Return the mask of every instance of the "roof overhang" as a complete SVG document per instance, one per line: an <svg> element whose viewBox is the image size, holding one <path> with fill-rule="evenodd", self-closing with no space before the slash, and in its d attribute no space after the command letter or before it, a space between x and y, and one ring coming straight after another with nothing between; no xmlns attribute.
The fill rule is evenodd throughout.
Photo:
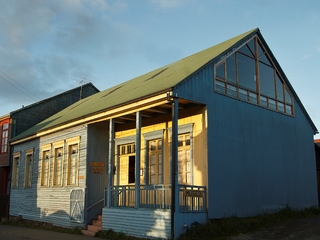
<svg viewBox="0 0 320 240"><path fill-rule="evenodd" d="M157 117L161 115L166 115L171 114L172 108L171 104L172 100L172 90L167 91L158 94L147 98L134 101L130 103L124 104L115 108L110 109L78 119L68 123L50 128L39 132L33 135L11 142L12 145L18 144L27 141L37 138L60 131L77 126L84 124L91 124L106 121L114 118L115 123L124 125L136 121L135 116L136 112L141 112L142 118L152 118ZM193 107L197 105L203 105L203 104L180 98L178 98L180 110L189 108Z"/></svg>

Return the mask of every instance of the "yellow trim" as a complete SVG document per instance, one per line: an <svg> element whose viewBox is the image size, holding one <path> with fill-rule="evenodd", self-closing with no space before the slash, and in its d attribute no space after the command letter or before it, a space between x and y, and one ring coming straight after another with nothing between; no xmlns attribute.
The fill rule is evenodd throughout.
<svg viewBox="0 0 320 240"><path fill-rule="evenodd" d="M28 155L32 155L34 152L34 148L30 148L32 149L25 150L25 154Z"/></svg>
<svg viewBox="0 0 320 240"><path fill-rule="evenodd" d="M21 153L22 152L16 152L14 153L13 154L13 158L19 157L20 159Z"/></svg>
<svg viewBox="0 0 320 240"><path fill-rule="evenodd" d="M42 153L43 152L48 150L51 151L51 142L50 144L42 145L41 148Z"/></svg>
<svg viewBox="0 0 320 240"><path fill-rule="evenodd" d="M75 137L67 139L66 140L67 145L79 144L80 140L80 136L76 136L78 137Z"/></svg>
<svg viewBox="0 0 320 240"><path fill-rule="evenodd" d="M65 144L64 140L63 140L56 142L52 143L53 147L56 149L57 148L64 147L64 142Z"/></svg>

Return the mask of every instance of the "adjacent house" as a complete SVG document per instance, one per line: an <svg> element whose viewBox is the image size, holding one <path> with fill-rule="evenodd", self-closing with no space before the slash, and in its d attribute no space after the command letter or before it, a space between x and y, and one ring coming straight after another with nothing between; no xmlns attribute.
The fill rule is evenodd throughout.
<svg viewBox="0 0 320 240"><path fill-rule="evenodd" d="M102 214L102 229L110 229L141 237L176 238L195 222L203 223L210 219L216 219L232 216L242 217L277 211L287 206L297 209L318 205L316 177L316 166L313 137L318 132L296 93L258 29L254 29L219 44L79 101L15 137L12 141L13 148L13 167L10 215L20 215L26 219L48 222L65 227L88 227L90 231L95 230L89 225L98 214Z"/></svg>
<svg viewBox="0 0 320 240"><path fill-rule="evenodd" d="M88 83L83 85L46 99L27 106L23 107L4 116L0 117L0 142L1 146L0 151L0 217L8 217L8 213L10 185L10 160L12 156L10 150L10 139L20 134L40 122L78 101L100 91L92 83ZM19 161L15 164L19 165Z"/></svg>
<svg viewBox="0 0 320 240"><path fill-rule="evenodd" d="M0 119L0 219L4 217L4 218L8 217L9 211L9 191L10 187L8 186L9 184L9 175L10 171L9 162L9 156L10 149L9 145L10 131L11 122L10 115L6 114L8 115L1 116Z"/></svg>
<svg viewBox="0 0 320 240"><path fill-rule="evenodd" d="M317 179L318 196L318 203L320 206L320 139L316 139L314 140L315 144L315 148L316 160Z"/></svg>

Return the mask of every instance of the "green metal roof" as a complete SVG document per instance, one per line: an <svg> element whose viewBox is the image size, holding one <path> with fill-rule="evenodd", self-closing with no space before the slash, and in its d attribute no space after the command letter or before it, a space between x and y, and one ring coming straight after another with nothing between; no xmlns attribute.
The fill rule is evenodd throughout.
<svg viewBox="0 0 320 240"><path fill-rule="evenodd" d="M170 64L152 71L128 81L105 90L79 101L47 119L14 138L13 141L34 135L39 132L88 116L93 115L106 110L140 99L171 89L190 75L205 65L209 62L223 53L244 38L259 31L260 29L256 28L209 48Z"/></svg>

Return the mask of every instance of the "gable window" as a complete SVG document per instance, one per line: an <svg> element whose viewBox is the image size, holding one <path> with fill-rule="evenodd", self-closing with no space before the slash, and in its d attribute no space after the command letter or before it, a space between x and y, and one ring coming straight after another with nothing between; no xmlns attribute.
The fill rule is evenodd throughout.
<svg viewBox="0 0 320 240"><path fill-rule="evenodd" d="M49 187L50 175L50 149L48 146L47 148L42 150L42 164L41 169L42 167L41 178L41 186L45 187Z"/></svg>
<svg viewBox="0 0 320 240"><path fill-rule="evenodd" d="M60 141L60 142L53 143L54 151L53 170L53 186L62 186L63 184L63 168L64 150L64 141Z"/></svg>
<svg viewBox="0 0 320 240"><path fill-rule="evenodd" d="M9 123L5 123L5 125L4 123L2 127L1 142L1 153L6 153L8 150L8 145L9 129Z"/></svg>
<svg viewBox="0 0 320 240"><path fill-rule="evenodd" d="M15 153L13 154L13 158L12 175L12 188L18 188L19 179L20 163L20 153Z"/></svg>
<svg viewBox="0 0 320 240"><path fill-rule="evenodd" d="M25 173L24 186L26 188L31 188L32 186L32 177L33 159L33 149L26 151L25 169Z"/></svg>
<svg viewBox="0 0 320 240"><path fill-rule="evenodd" d="M237 51L215 66L215 91L222 94L258 105L276 111L290 115L294 115L293 106L293 101L292 96L273 62L257 37L255 37L245 44Z"/></svg>

